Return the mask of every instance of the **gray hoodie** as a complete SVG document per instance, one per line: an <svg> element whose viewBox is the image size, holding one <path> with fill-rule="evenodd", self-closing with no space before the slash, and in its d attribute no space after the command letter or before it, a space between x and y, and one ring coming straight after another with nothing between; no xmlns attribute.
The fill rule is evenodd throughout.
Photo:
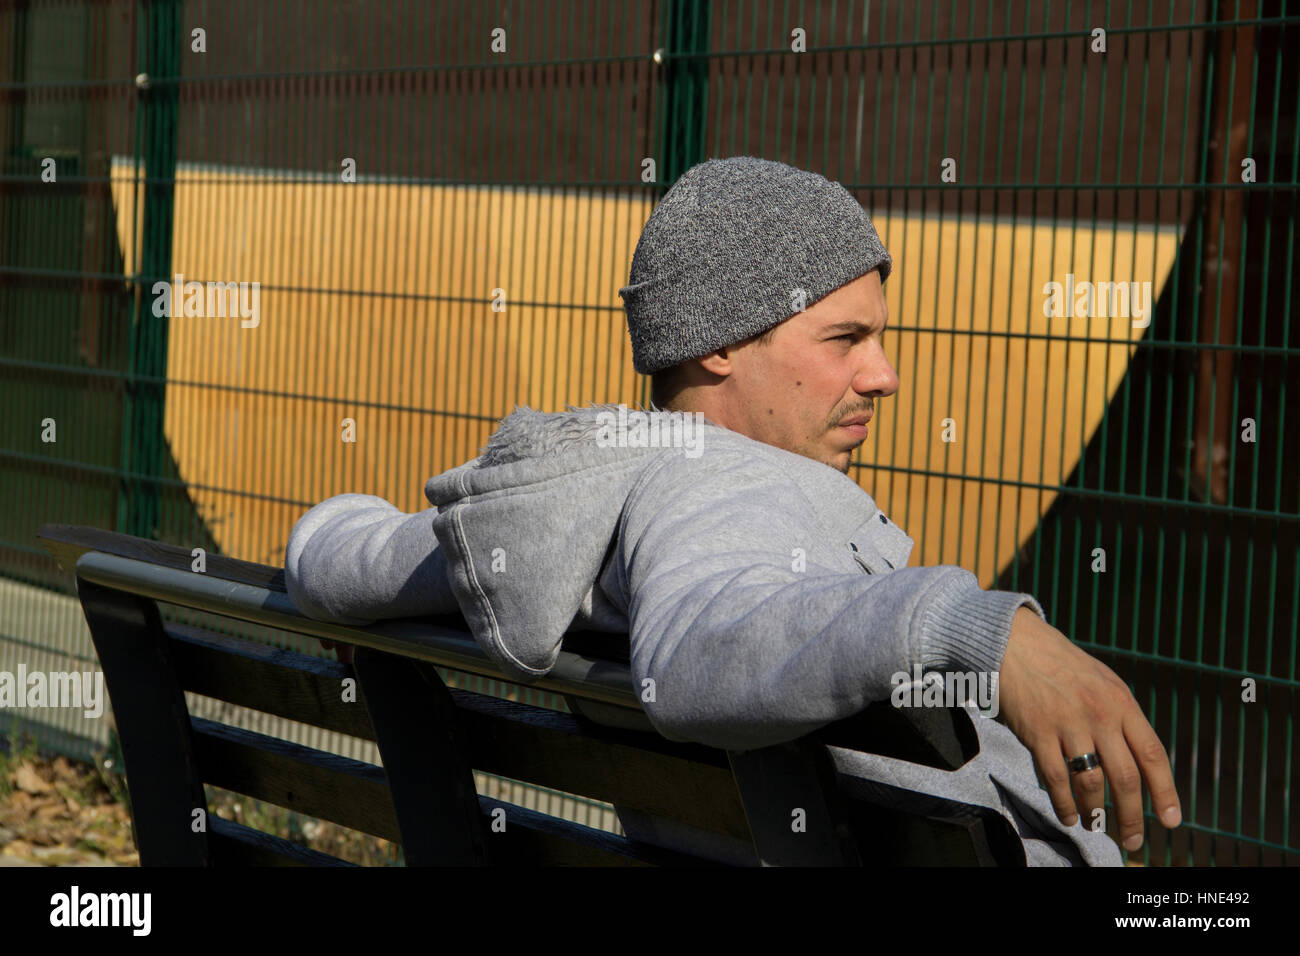
<svg viewBox="0 0 1300 956"><path fill-rule="evenodd" d="M286 588L295 606L312 619L359 625L383 618L461 613L477 641L510 679L524 682L548 672L569 629L628 634L634 685L654 692L642 705L652 725L666 738L743 751L791 740L888 698L917 664L925 671L996 673L1018 608L1043 609L1029 594L982 590L972 572L952 565L906 568L913 542L854 480L821 462L752 439L693 414L633 411L605 405L545 414L522 406L506 417L475 459L427 480L425 494L432 507L410 516L373 494L340 494L313 507L295 524L286 549ZM1106 834L1060 824L1034 773L1031 755L1008 728L969 709L981 752L956 772L828 746L839 774L994 809L1014 824L1031 865L1122 865L1118 847Z"/></svg>

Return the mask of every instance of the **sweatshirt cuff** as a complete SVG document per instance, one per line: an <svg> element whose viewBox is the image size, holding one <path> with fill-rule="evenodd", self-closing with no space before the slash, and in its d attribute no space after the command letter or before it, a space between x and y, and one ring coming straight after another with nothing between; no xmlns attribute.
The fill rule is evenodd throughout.
<svg viewBox="0 0 1300 956"><path fill-rule="evenodd" d="M920 618L922 663L922 671L993 673L1000 670L1015 613L1021 606L1029 606L1041 619L1047 620L1039 602L1029 593L982 589L973 573L959 568L963 572L945 578L935 586Z"/></svg>

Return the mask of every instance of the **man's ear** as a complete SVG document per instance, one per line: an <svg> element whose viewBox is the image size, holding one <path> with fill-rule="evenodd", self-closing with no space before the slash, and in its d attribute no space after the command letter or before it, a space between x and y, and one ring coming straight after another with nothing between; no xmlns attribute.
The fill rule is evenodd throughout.
<svg viewBox="0 0 1300 956"><path fill-rule="evenodd" d="M706 371L724 378L734 372L734 346L721 348L696 360Z"/></svg>

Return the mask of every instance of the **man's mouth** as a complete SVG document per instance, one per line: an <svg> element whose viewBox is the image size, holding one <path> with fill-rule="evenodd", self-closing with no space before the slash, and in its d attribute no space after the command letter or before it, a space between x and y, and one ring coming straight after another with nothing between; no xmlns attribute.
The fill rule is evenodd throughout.
<svg viewBox="0 0 1300 956"><path fill-rule="evenodd" d="M873 416L873 412L861 412L839 422L837 427L841 428L857 439L865 439L868 434L867 424Z"/></svg>

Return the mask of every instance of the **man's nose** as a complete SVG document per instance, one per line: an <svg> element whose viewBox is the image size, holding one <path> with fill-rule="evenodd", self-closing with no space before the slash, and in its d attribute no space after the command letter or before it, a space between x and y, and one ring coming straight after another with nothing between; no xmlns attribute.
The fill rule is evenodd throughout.
<svg viewBox="0 0 1300 956"><path fill-rule="evenodd" d="M862 394L872 393L887 396L896 393L900 385L898 375L886 356L882 347L875 342L864 358L863 366L854 381L855 390Z"/></svg>

